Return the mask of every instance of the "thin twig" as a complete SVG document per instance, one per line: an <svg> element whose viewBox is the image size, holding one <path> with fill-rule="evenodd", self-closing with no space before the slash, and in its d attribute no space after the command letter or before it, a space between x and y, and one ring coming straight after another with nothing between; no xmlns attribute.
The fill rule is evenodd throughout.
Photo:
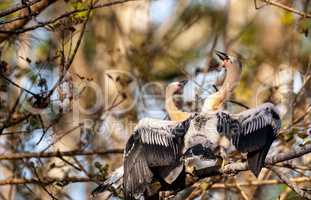
<svg viewBox="0 0 311 200"><path fill-rule="evenodd" d="M71 66L72 63L79 48L82 41L82 40L86 27L88 21L93 7L93 2L92 0L90 7L86 10L88 11L86 20L85 20L83 24L82 29L79 36L76 44L72 54L71 54L65 64L64 69L64 70L58 80L49 92L47 96L48 97L52 96L52 95L56 89L62 82L65 77L65 76L67 72Z"/></svg>
<svg viewBox="0 0 311 200"><path fill-rule="evenodd" d="M302 197L304 198L311 199L311 194L308 193L304 191L300 188L294 183L290 181L291 180L286 177L286 175L285 177L283 173L278 171L276 168L277 167L269 167L269 169L271 169L281 180L281 181L287 185L294 191Z"/></svg>
<svg viewBox="0 0 311 200"><path fill-rule="evenodd" d="M45 148L41 151L44 152L48 150L48 149L59 141L64 137L70 133L74 131L82 126L82 124L80 124L78 125L74 127L73 127L59 136Z"/></svg>
<svg viewBox="0 0 311 200"><path fill-rule="evenodd" d="M32 166L32 171L33 171L35 176L36 176L39 181L38 183L41 188L51 197L51 199L55 200L59 200L44 186L46 185L42 184L42 180L39 175L36 169L36 167Z"/></svg>
<svg viewBox="0 0 311 200"><path fill-rule="evenodd" d="M305 18L311 18L311 14L310 13L306 13L295 9L293 8L280 3L272 0L262 0L262 2L267 3L265 4L270 5L280 8L289 12L291 12L301 16ZM258 9L256 5L255 3L255 8Z"/></svg>
<svg viewBox="0 0 311 200"><path fill-rule="evenodd" d="M31 91L24 88L19 85L13 81L11 80L1 73L0 72L0 76L5 80L11 84L24 91L34 96L38 96L39 95L32 92Z"/></svg>
<svg viewBox="0 0 311 200"><path fill-rule="evenodd" d="M108 150L99 150L87 151L79 150L65 151L45 152L22 152L9 154L7 153L0 155L0 161L3 160L18 160L22 159L41 158L61 157L72 156L89 156L98 155L105 156L111 154L121 154L123 153L123 149L112 149Z"/></svg>
<svg viewBox="0 0 311 200"><path fill-rule="evenodd" d="M88 177L73 177L55 178L46 177L43 179L41 179L41 181L35 178L28 179L18 178L11 178L3 180L0 181L0 186L7 185L11 185L30 184L40 184L49 185L58 182L74 183L79 182L94 182L105 181L105 178L103 177L98 176L90 178Z"/></svg>
<svg viewBox="0 0 311 200"><path fill-rule="evenodd" d="M40 28L42 28L48 25L53 24L64 18L70 17L70 16L75 14L78 13L84 12L89 10L89 8L84 8L82 9L78 9L68 12L65 13L55 18L48 20L44 22L40 22L40 23L29 27L11 30L0 30L0 33L6 33L17 34L26 32L34 30ZM121 4L132 1L139 1L137 0L120 0L112 2L99 4L95 5L90 8L91 10L101 8L108 7L116 5Z"/></svg>
<svg viewBox="0 0 311 200"><path fill-rule="evenodd" d="M238 189L240 194L243 198L245 200L249 200L249 199L246 194L241 187L241 184L235 179L236 188ZM226 187L228 184L229 183L226 183Z"/></svg>
<svg viewBox="0 0 311 200"><path fill-rule="evenodd" d="M266 185L275 185L282 184L284 183L280 180L274 179L269 179L267 180L252 180L248 181L238 182L238 185L241 187L257 186ZM216 183L210 188L215 189L223 189L233 187L237 187L236 183L225 183L227 184L220 183ZM290 182L297 183L301 183L310 182L311 180L311 178L307 177L296 177L294 178L289 178Z"/></svg>

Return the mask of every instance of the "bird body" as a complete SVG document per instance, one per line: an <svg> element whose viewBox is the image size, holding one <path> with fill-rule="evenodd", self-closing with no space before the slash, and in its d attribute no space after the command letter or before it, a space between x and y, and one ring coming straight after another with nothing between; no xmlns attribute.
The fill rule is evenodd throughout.
<svg viewBox="0 0 311 200"><path fill-rule="evenodd" d="M226 54L221 52L217 52L218 57L223 60L223 65L226 69L226 76L223 84L219 91L213 94L205 100L201 113L197 115L192 119L187 133L184 140L184 152L198 145L202 145L206 151L212 150L215 155L220 155L217 148L226 148L219 144L221 138L225 138L231 141L235 148L239 151L247 154L248 165L253 174L258 176L264 164L265 158L280 128L281 124L279 113L274 105L270 103L265 103L255 108L249 109L243 112L237 114L233 114L222 111L223 105L230 96L237 85L241 77L242 67L241 63L238 59L231 57Z"/></svg>
<svg viewBox="0 0 311 200"><path fill-rule="evenodd" d="M184 140L185 145L183 150L186 151L194 146L201 145L209 151L210 149L217 156L222 156L219 149L221 146L219 144L220 138L223 136L229 140L239 152L246 153L249 167L252 172L257 176L258 176L264 164L265 159L271 145L276 138L276 136L281 126L281 120L278 111L272 103L265 103L255 108L236 114L232 114L222 111L203 113L197 115L192 119L187 133Z"/></svg>
<svg viewBox="0 0 311 200"><path fill-rule="evenodd" d="M124 165L123 184L125 199L132 199L148 190L149 185L152 181L154 175L153 168L157 168L161 170L160 176L169 183L172 183L182 171L182 160L185 160L185 165L195 166L196 170L207 169L211 169L212 173L220 167L219 158L220 156L218 142L222 136L228 139L238 151L247 153L247 161L250 169L257 177L264 165L265 158L281 126L281 121L277 110L273 104L269 103L265 103L255 108L247 110L237 114L231 114L224 111L219 111L197 114L182 122L151 119L146 118L140 121L136 127L133 134L128 141L124 153ZM106 181L101 189L97 189L99 192L115 181ZM119 171L114 177L121 177ZM207 170L203 170L205 175Z"/></svg>
<svg viewBox="0 0 311 200"><path fill-rule="evenodd" d="M188 129L189 125L190 119L181 122L162 120L148 119L144 119L139 122L134 131L134 133L128 140L124 153L124 167L123 186L125 197L125 199L132 199L137 195L144 193L146 191L154 176L152 168L166 167L180 169L180 159L182 155L183 139Z"/></svg>
<svg viewBox="0 0 311 200"><path fill-rule="evenodd" d="M219 53L219 57L223 58L223 64L227 70L227 74L222 87L210 98L206 99L201 113L192 114L181 111L177 108L172 100L172 95L180 89L180 84L176 83L170 85L166 92L166 109L171 119L176 121L161 120L146 118L139 121L127 143L124 152L124 162L123 187L125 199L133 199L147 191L153 179L155 171L160 171L159 175L165 180L170 183L176 179L182 170L183 161L190 164L194 163L200 168L205 166L212 167L219 166L217 159L221 156L219 144L220 139L224 137L233 144L236 150L247 154L248 165L253 174L258 176L264 164L265 159L271 145L275 139L281 125L280 115L274 105L270 103L266 103L255 108L249 109L240 113L236 114L229 113L222 110L223 104L230 96L240 79L241 69L241 64L238 60L232 59L223 53ZM199 162L202 158L203 162Z"/></svg>
<svg viewBox="0 0 311 200"><path fill-rule="evenodd" d="M191 121L188 132L185 136L184 143L184 152L192 146L194 146L198 144L202 144L206 143L208 145L214 144L217 145L221 136L220 135L217 131L217 127L215 126L217 123L217 118L215 113L201 113L194 117Z"/></svg>

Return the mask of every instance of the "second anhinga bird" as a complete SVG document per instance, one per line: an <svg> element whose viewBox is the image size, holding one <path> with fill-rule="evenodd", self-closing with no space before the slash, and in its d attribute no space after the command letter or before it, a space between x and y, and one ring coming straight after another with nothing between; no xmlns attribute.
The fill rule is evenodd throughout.
<svg viewBox="0 0 311 200"><path fill-rule="evenodd" d="M182 169L181 161L183 144L183 140L189 126L191 120L190 118L182 122L151 119L146 118L139 121L139 122L134 131L134 134L129 138L124 151L124 164L123 187L125 199L134 199L137 195L141 195L148 190L149 186L153 179L154 171L160 172L160 176L165 180L176 179ZM171 178L168 176L174 176Z"/></svg>
<svg viewBox="0 0 311 200"><path fill-rule="evenodd" d="M99 193L108 190L123 179L123 187L124 199L127 200L137 199L141 196L153 196L151 185L155 177L160 178L164 181L169 184L176 180L183 169L181 157L182 157L183 138L189 127L190 119L180 122L164 120L160 120L148 118L144 118L137 124L125 147L124 154L123 166L114 171L110 177L91 192L94 197Z"/></svg>
<svg viewBox="0 0 311 200"><path fill-rule="evenodd" d="M221 52L216 52L223 62L223 67L227 69L225 81L219 91L215 93L205 100L201 113L192 119L188 132L185 136L185 148L187 149L195 145L202 145L210 150L211 144L215 145L221 135L225 135L228 138L238 151L247 153L247 159L249 168L255 176L258 176L264 164L265 159L267 155L271 145L275 139L281 125L281 122L278 110L272 103L265 103L255 108L247 110L237 114L232 114L222 110L223 105L230 96L240 80L242 68L241 62L237 59Z"/></svg>
<svg viewBox="0 0 311 200"><path fill-rule="evenodd" d="M165 107L172 121L147 118L141 119L135 128L133 134L128 141L124 153L124 165L113 172L105 181L92 191L92 195L94 196L111 188L119 187L123 177L123 185L124 195L126 199L132 199L136 196L142 194L149 189L149 185L153 180L154 176L160 177L167 184L173 183L178 177L183 169L181 161L183 142L184 136L188 129L190 121L190 113L183 112L178 109L174 102L174 95L180 95L187 81L182 81L169 84L166 89L165 100Z"/></svg>

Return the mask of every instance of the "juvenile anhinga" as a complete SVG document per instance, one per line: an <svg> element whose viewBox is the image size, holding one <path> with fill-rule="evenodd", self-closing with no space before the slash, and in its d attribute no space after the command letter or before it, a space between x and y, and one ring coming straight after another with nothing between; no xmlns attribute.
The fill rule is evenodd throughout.
<svg viewBox="0 0 311 200"><path fill-rule="evenodd" d="M174 101L174 95L177 94L181 94L183 88L187 82L187 80L183 80L185 81L175 82L174 82L168 85L166 89L165 96L165 108L168 113L169 116L172 121L182 121L188 119L190 115L190 113L184 112L182 111L178 108L177 107Z"/></svg>
<svg viewBox="0 0 311 200"><path fill-rule="evenodd" d="M152 181L154 175L153 170L163 169L163 174L159 174L164 179L175 179L179 174L182 169L181 164L181 160L184 136L189 128L190 118L182 122L171 121L150 119L146 119L140 120L134 131L134 134L129 139L126 145L124 153L124 164L123 187L125 199L133 199L138 195L145 193ZM166 170L170 168L170 172ZM167 178L170 176L174 176L171 178ZM178 172L173 173L174 171Z"/></svg>
<svg viewBox="0 0 311 200"><path fill-rule="evenodd" d="M214 145L215 145L221 135L225 135L232 143L238 151L247 153L247 157L249 169L257 176L258 176L264 164L265 159L272 143L275 139L281 125L280 117L277 110L273 104L269 103L265 103L255 108L247 110L238 114L231 114L221 110L225 101L228 99L239 81L242 67L240 61L221 52L217 52L217 54L223 61L223 65L227 71L225 80L223 85L220 89L204 102L201 114L192 119L188 132L185 136L185 149L191 148L196 145L203 145L204 148L209 149Z"/></svg>
<svg viewBox="0 0 311 200"><path fill-rule="evenodd" d="M186 81L181 81L172 83L166 88L165 105L167 111L172 121L147 118L141 119L136 127L135 127L133 135L128 139L124 153L124 165L113 172L107 180L92 191L92 195L97 195L97 194L107 190L113 185L120 182L123 176L123 183L124 195L126 199L132 199L136 196L146 192L155 175L161 177L165 183L170 184L177 179L183 168L181 161L184 133L185 134L189 126L191 114L185 112L179 111L173 100L173 96L181 93Z"/></svg>
<svg viewBox="0 0 311 200"><path fill-rule="evenodd" d="M119 181L123 176L123 185L124 197L126 200L138 198L141 195L149 196L150 187L155 175L161 178L169 184L176 179L184 167L181 162L183 142L183 138L189 127L190 119L180 122L147 118L144 119L140 120L135 128L133 133L127 142L124 152L124 159L123 166L114 171L111 176L107 180L92 191L92 195L96 195L99 193L109 189L114 184Z"/></svg>
<svg viewBox="0 0 311 200"><path fill-rule="evenodd" d="M202 112L216 111L217 110L221 109L226 100L228 100L232 94L232 93L236 87L239 83L241 77L242 69L242 64L239 59L229 56L226 54L222 52L216 51L216 55L221 59L223 63L221 64L226 70L226 74L225 79L220 89L215 93L211 95L206 99L202 108Z"/></svg>

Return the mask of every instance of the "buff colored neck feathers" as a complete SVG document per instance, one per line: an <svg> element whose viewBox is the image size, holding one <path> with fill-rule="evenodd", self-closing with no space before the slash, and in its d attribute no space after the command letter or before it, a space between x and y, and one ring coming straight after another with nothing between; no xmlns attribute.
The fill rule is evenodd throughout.
<svg viewBox="0 0 311 200"><path fill-rule="evenodd" d="M241 64L238 60L232 59L233 61L229 60L224 62L224 68L225 66L227 71L226 73L226 77L222 86L219 91L211 95L206 99L202 108L202 113L206 112L217 111L222 108L225 101L229 99L240 80L241 76L242 69ZM171 120L176 121L183 121L190 117L190 113L184 112L178 109L173 99L174 94L178 88L178 83L171 83L166 89L166 94L165 107Z"/></svg>
<svg viewBox="0 0 311 200"><path fill-rule="evenodd" d="M225 101L229 99L232 94L232 93L238 84L240 80L242 71L240 62L236 60L236 61L233 62L229 61L225 61L224 65L225 65L227 71L225 80L222 86L219 90L219 91L213 94L205 100L202 110L202 112L216 111L222 108Z"/></svg>
<svg viewBox="0 0 311 200"><path fill-rule="evenodd" d="M169 116L172 121L183 121L188 118L189 118L190 114L182 111L177 108L173 99L173 96L176 91L178 88L178 83L172 83L166 88L165 105L166 111L167 111Z"/></svg>

